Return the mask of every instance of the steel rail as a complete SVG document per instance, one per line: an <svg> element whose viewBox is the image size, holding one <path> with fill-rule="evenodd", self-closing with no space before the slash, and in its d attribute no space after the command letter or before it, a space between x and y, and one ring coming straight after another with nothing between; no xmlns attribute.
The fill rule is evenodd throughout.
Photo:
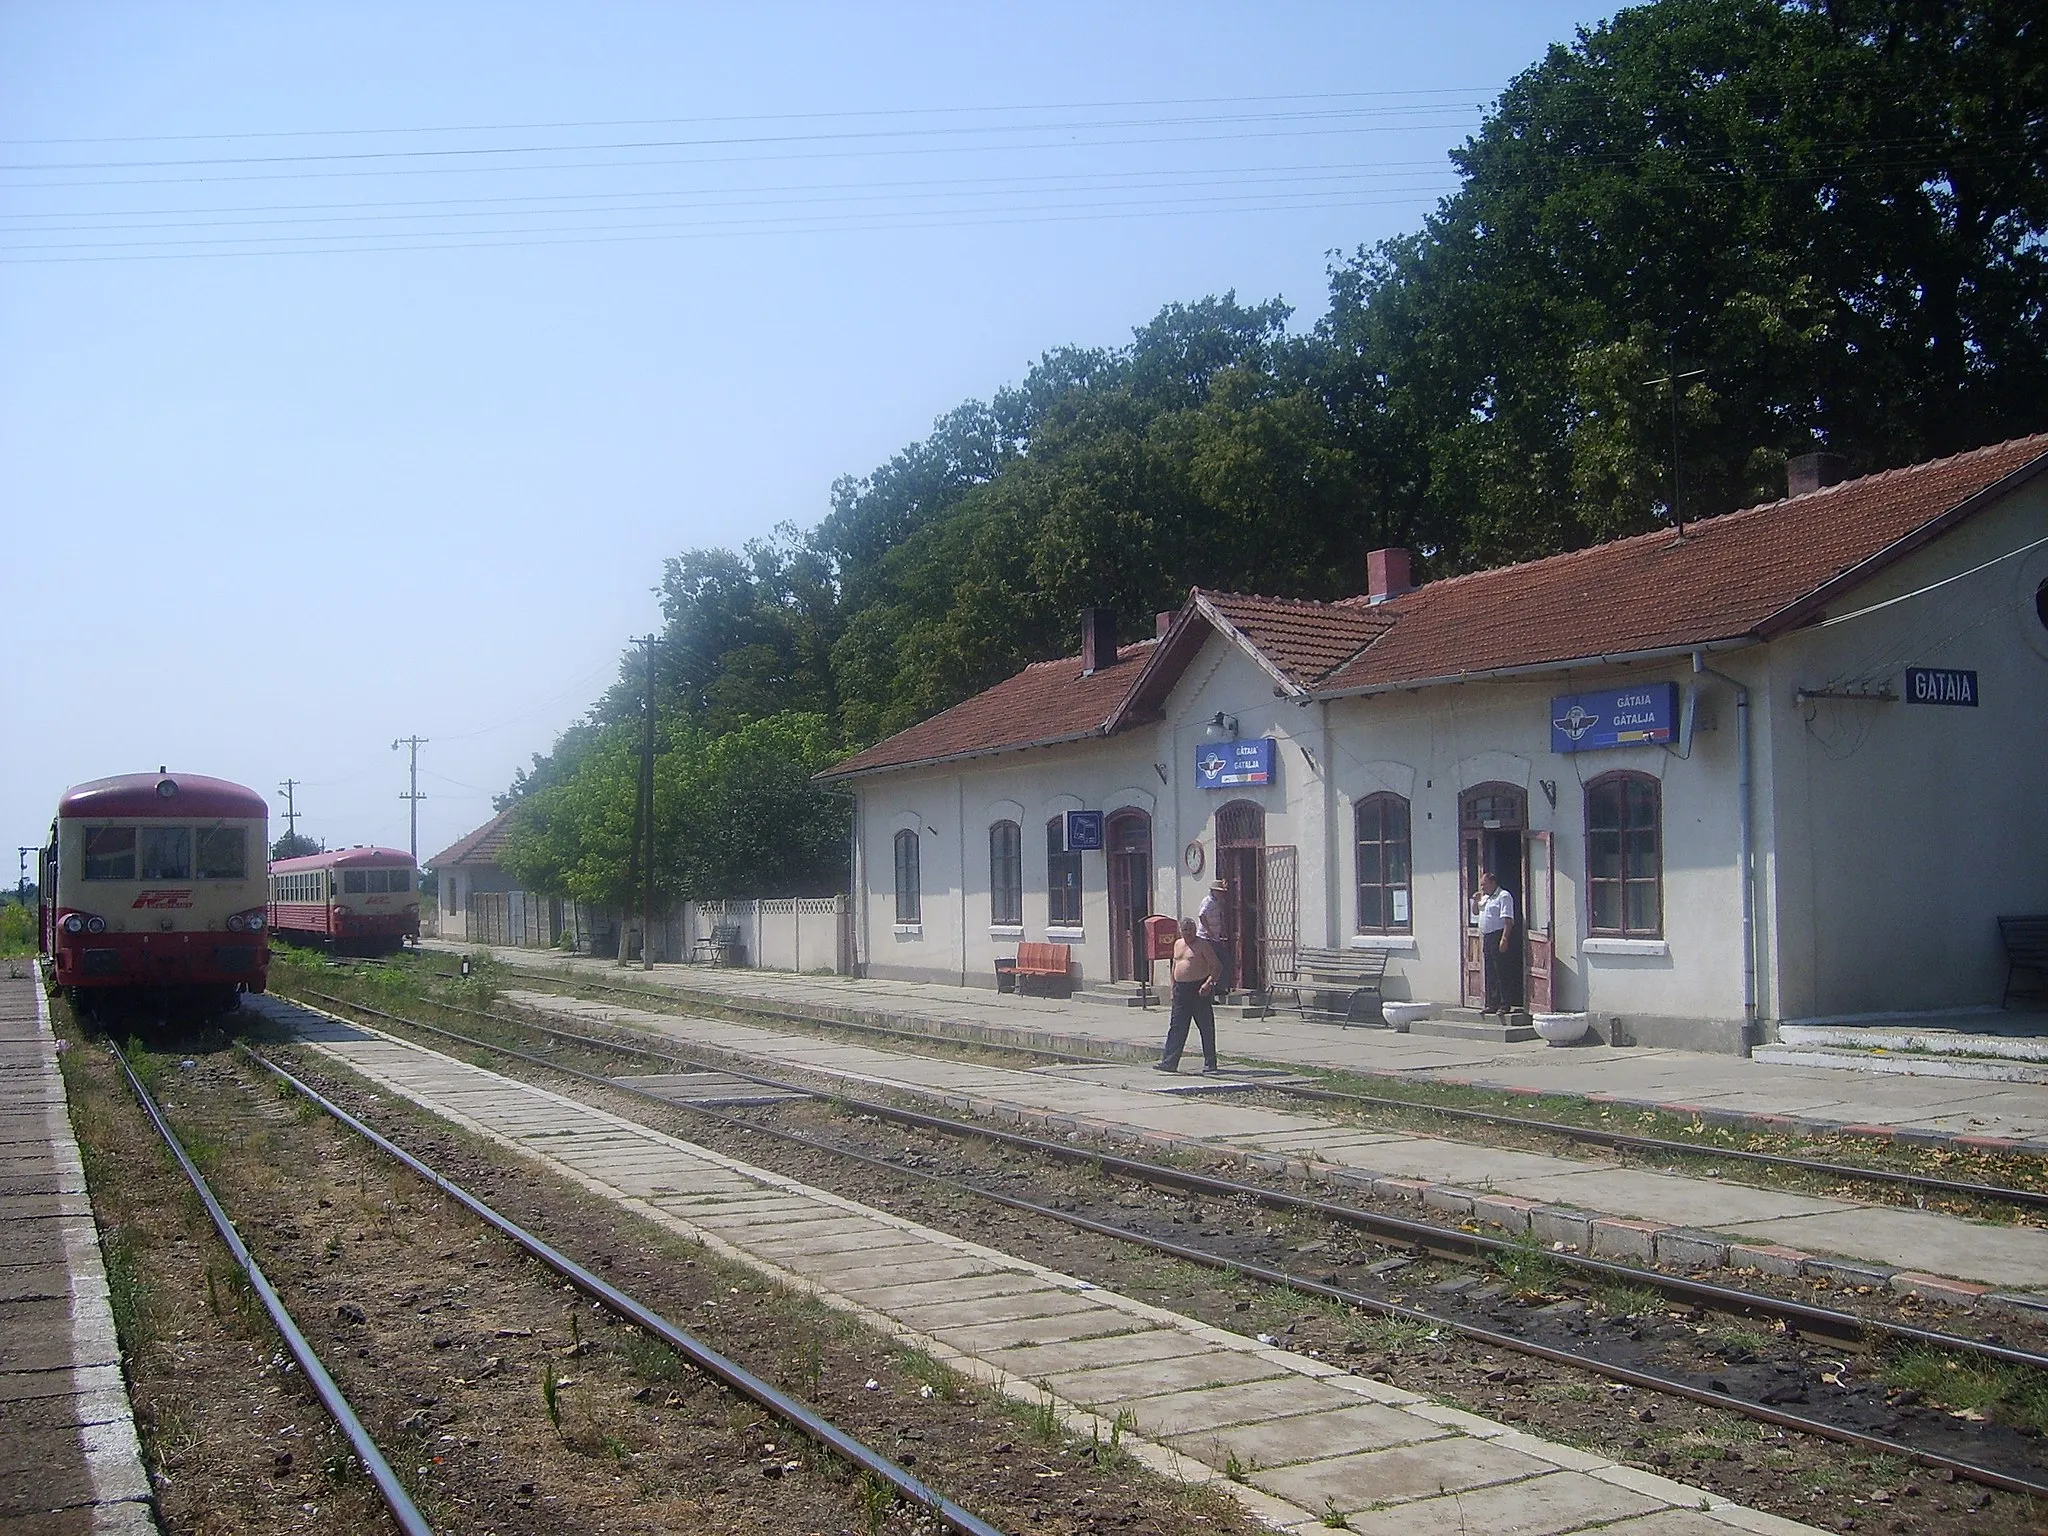
<svg viewBox="0 0 2048 1536"><path fill-rule="evenodd" d="M928 1510L959 1536L1004 1536L999 1529L946 1498L906 1470L532 1234L245 1043L239 1049L327 1114L397 1161L579 1290L649 1335L656 1337L700 1368L853 1465L888 1482L901 1496Z"/></svg>
<svg viewBox="0 0 2048 1536"><path fill-rule="evenodd" d="M448 1037L674 1109L683 1108L750 1133L857 1162L898 1177L906 1176L1173 1258L1350 1306L1359 1310L1446 1330L1493 1348L1525 1355L1639 1389L1686 1399L1749 1419L1878 1453L1897 1456L2002 1491L2048 1498L2048 1482L2037 1482L1889 1438L1828 1423L1651 1371L1605 1362L1423 1308L1392 1301L1041 1204L968 1181L934 1173L701 1106L680 1104L654 1093L508 1047L366 1008L397 1023ZM887 1107L848 1101L861 1110L887 1112ZM1096 1157L1058 1148L1091 1163ZM796 1091L818 1098L814 1091L798 1087Z"/></svg>
<svg viewBox="0 0 2048 1536"><path fill-rule="evenodd" d="M1068 1163L1089 1165L1143 1183L1221 1199L1252 1200L1268 1208L1312 1216L1364 1231L1382 1241L1464 1260L1484 1260L1521 1251L1514 1241L1155 1163L872 1100L856 1098L675 1053L657 1053L526 1021L454 1008L556 1038L725 1073L734 1078L812 1098L837 1102L852 1110L943 1134L968 1136ZM2048 1355L1967 1337L1571 1253L1548 1252L1545 1259L1596 1282L1646 1287L1677 1301L1722 1313L1783 1321L1800 1332L1866 1348L1883 1343L1914 1344L2048 1373ZM314 994L327 1001L619 1091L652 1099L670 1107L732 1120L704 1107L679 1102L511 1047L324 994ZM746 1121L734 1121L760 1133L782 1134Z"/></svg>
<svg viewBox="0 0 2048 1536"><path fill-rule="evenodd" d="M1803 1173L1841 1181L1877 1184L1939 1197L2008 1204L2048 1212L2048 1192L1807 1158L1727 1147L1704 1147L1673 1140L1466 1107L1444 1106L1418 1101L1293 1084L1258 1084L1259 1090L1316 1102L1353 1104L1372 1109L1427 1113L1451 1119L1555 1136L1575 1142L1650 1155L1704 1158ZM997 1041L963 1040L942 1034L816 1017L763 1004L717 1002L709 1005L735 1012L825 1028L843 1028L914 1040L1052 1057L1069 1062L1119 1063L1124 1058L1057 1051ZM586 987L659 1001L665 999L661 992L600 981L557 982L555 978L535 977L550 984ZM665 1000L682 1001L682 994L670 992Z"/></svg>
<svg viewBox="0 0 2048 1536"><path fill-rule="evenodd" d="M375 1443L266 1276L118 1044L109 1041L109 1048L146 1113L197 1193L215 1229L245 1275L302 1374L350 1444L405 1536L434 1536L433 1529Z"/></svg>

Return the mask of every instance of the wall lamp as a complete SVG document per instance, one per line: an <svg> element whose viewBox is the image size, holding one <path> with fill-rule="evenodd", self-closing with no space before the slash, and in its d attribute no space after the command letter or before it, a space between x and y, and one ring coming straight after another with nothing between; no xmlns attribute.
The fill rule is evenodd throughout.
<svg viewBox="0 0 2048 1536"><path fill-rule="evenodd" d="M1235 738L1239 728L1239 721L1236 717L1219 710L1205 726L1205 734L1215 737L1226 738Z"/></svg>

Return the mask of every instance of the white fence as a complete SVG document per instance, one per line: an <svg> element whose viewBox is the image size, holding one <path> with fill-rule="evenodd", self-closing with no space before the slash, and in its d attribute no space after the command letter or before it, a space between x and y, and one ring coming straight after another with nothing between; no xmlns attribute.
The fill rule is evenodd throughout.
<svg viewBox="0 0 2048 1536"><path fill-rule="evenodd" d="M852 921L846 896L823 899L791 898L682 904L654 915L651 951L656 962L708 961L803 973L852 974ZM616 954L621 924L619 915L532 893L515 891L471 895L468 906L465 937L472 941L530 948L559 948L579 953ZM626 917L630 957L638 958L638 913ZM721 929L737 931L730 947L713 942Z"/></svg>
<svg viewBox="0 0 2048 1536"><path fill-rule="evenodd" d="M809 973L852 974L851 922L847 899L843 896L825 899L790 898L684 904L683 927L687 955L699 953L700 943L708 951L716 929L738 929L737 963L764 968Z"/></svg>

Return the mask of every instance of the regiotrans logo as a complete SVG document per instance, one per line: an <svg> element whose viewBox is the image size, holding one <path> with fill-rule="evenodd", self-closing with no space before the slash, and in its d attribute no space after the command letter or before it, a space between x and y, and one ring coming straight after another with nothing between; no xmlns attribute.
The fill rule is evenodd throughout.
<svg viewBox="0 0 2048 1536"><path fill-rule="evenodd" d="M131 909L183 909L192 907L192 889L156 889L141 891L132 904Z"/></svg>

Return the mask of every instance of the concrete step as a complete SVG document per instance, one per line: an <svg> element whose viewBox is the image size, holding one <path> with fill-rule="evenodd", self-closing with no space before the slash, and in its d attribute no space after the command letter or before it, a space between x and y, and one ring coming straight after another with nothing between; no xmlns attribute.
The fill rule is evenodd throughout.
<svg viewBox="0 0 2048 1536"><path fill-rule="evenodd" d="M1840 1049L1779 1044L1755 1047L1750 1054L1753 1061L1766 1064L1822 1068L1884 1074L1938 1077L2012 1083L2048 1083L2048 1064L1980 1058L1949 1053L1923 1053L1883 1049Z"/></svg>
<svg viewBox="0 0 2048 1536"><path fill-rule="evenodd" d="M1900 1052L2048 1064L2048 1014L2010 1015L2011 1026L1999 1029L1927 1028L1864 1026L1780 1025L1777 1046L1858 1051Z"/></svg>
<svg viewBox="0 0 2048 1536"><path fill-rule="evenodd" d="M1408 1033L1417 1036L1487 1041L1497 1043L1516 1043L1538 1038L1527 1013L1518 1011L1508 1016L1482 1014L1479 1010L1460 1007L1439 1007L1431 1018L1411 1022Z"/></svg>

